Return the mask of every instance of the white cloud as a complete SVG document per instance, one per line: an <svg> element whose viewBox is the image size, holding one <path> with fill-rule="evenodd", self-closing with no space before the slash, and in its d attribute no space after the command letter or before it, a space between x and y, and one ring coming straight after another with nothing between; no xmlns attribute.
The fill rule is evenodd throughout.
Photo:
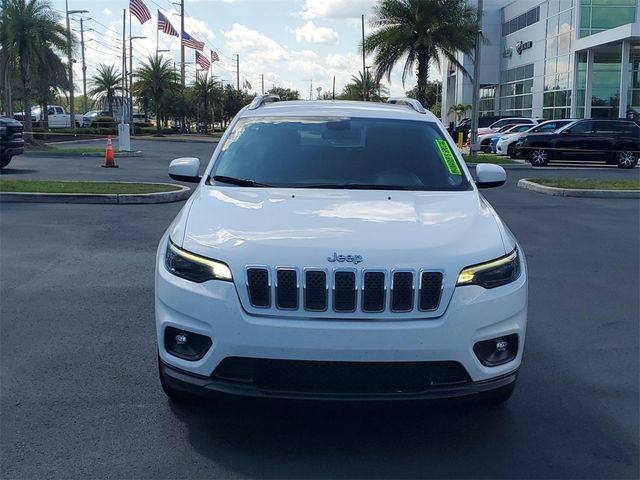
<svg viewBox="0 0 640 480"><path fill-rule="evenodd" d="M340 36L332 28L316 26L311 20L302 26L296 27L295 32L296 41L300 43L307 42L307 43L324 44L336 44Z"/></svg>
<svg viewBox="0 0 640 480"><path fill-rule="evenodd" d="M102 13L106 16L111 16L113 13L109 8L105 7Z"/></svg>
<svg viewBox="0 0 640 480"><path fill-rule="evenodd" d="M240 24L234 23L231 30L227 32L222 32L227 40L228 50L242 54L250 60L258 59L269 60L289 60L289 53L279 43L257 31Z"/></svg>
<svg viewBox="0 0 640 480"><path fill-rule="evenodd" d="M303 10L300 13L303 18L313 19L314 18L326 18L339 19L360 17L363 14L368 15L371 13L371 9L375 4L377 0L306 0Z"/></svg>
<svg viewBox="0 0 640 480"><path fill-rule="evenodd" d="M338 53L327 55L325 61L327 65L340 69L348 69L352 70L358 66L361 61L361 57L351 53L344 54Z"/></svg>

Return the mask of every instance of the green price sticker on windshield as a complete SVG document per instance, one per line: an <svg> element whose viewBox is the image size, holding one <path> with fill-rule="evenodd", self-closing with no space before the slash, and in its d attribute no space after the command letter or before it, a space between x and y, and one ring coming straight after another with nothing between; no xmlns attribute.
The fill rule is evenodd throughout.
<svg viewBox="0 0 640 480"><path fill-rule="evenodd" d="M450 174L455 175L462 175L461 171L450 148L448 143L445 140L437 139L435 141L446 166Z"/></svg>

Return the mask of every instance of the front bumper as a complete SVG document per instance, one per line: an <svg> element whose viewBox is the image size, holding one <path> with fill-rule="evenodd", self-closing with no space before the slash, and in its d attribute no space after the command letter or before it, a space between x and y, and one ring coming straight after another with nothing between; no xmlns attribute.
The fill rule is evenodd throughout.
<svg viewBox="0 0 640 480"><path fill-rule="evenodd" d="M24 140L14 140L3 142L1 146L1 154L4 156L15 156L24 153Z"/></svg>
<svg viewBox="0 0 640 480"><path fill-rule="evenodd" d="M196 284L172 275L164 268L163 254L166 240L161 243L157 260L155 307L158 350L163 369L170 380L192 388L255 396L306 397L310 393L266 391L250 385L233 385L213 377L213 373L223 360L231 357L328 362L459 362L468 374L469 382L462 385L429 388L427 392L405 394L401 397L430 398L465 396L505 386L513 381L521 362L526 330L527 306L527 280L526 263L522 255L522 275L511 284L489 290L476 286L459 287L455 291L444 314L440 317L427 319L377 320L337 316L331 320L305 317L305 312L300 312L300 317L269 317L248 314L241 305L235 285L229 282L213 281ZM200 360L192 361L174 356L165 349L164 336L167 326L210 337L213 344ZM474 343L513 334L518 334L518 352L514 359L502 365L489 367L480 362L473 350ZM317 397L323 394L314 392L312 396Z"/></svg>
<svg viewBox="0 0 640 480"><path fill-rule="evenodd" d="M161 361L159 365L160 373L171 388L188 393L198 395L230 395L263 398L272 398L298 400L356 401L417 400L464 399L483 395L501 389L507 389L517 381L518 370L514 370L508 374L482 381L468 383L460 385L433 387L421 392L373 393L342 393L297 391L291 390L285 391L265 390L253 385L226 381L210 377L200 376L181 370Z"/></svg>

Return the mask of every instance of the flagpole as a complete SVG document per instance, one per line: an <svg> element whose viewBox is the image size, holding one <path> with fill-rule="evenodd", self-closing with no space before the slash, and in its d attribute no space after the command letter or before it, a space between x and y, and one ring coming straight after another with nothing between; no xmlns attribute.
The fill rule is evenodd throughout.
<svg viewBox="0 0 640 480"><path fill-rule="evenodd" d="M156 57L158 56L159 44L159 30L158 25L160 12L161 11L157 10L158 14L158 19L156 25Z"/></svg>

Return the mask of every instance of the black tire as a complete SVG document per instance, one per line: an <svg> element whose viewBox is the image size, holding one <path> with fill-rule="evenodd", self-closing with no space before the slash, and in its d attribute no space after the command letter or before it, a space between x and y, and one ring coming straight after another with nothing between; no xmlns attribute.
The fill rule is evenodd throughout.
<svg viewBox="0 0 640 480"><path fill-rule="evenodd" d="M7 166L11 162L12 158L12 156L10 155L3 155L0 160L0 168L3 168Z"/></svg>
<svg viewBox="0 0 640 480"><path fill-rule="evenodd" d="M515 144L513 143L509 145L507 149L507 156L510 158L514 158Z"/></svg>
<svg viewBox="0 0 640 480"><path fill-rule="evenodd" d="M172 400L179 403L190 402L194 401L197 397L190 393L173 387L162 371L160 359L158 355L158 369L160 381L163 390L166 396Z"/></svg>
<svg viewBox="0 0 640 480"><path fill-rule="evenodd" d="M549 152L542 148L534 147L529 150L528 159L532 166L540 167L545 166L549 163L550 158L549 157Z"/></svg>
<svg viewBox="0 0 640 480"><path fill-rule="evenodd" d="M634 168L638 162L638 153L632 150L633 147L626 147L622 147L622 150L618 152L615 156L615 163L619 168L628 169ZM629 150L625 149L629 148Z"/></svg>

